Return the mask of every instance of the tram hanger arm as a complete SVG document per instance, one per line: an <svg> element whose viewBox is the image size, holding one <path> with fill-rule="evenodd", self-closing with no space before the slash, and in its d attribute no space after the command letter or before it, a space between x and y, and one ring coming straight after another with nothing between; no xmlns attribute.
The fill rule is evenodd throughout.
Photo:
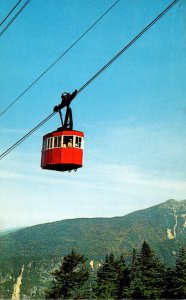
<svg viewBox="0 0 186 300"><path fill-rule="evenodd" d="M76 89L72 94L68 93L66 93L66 92L61 95L61 100L62 98L61 104L58 105L54 107L53 111L56 112L57 112L64 108L65 107L69 107L69 106L71 102L76 96L78 91Z"/></svg>

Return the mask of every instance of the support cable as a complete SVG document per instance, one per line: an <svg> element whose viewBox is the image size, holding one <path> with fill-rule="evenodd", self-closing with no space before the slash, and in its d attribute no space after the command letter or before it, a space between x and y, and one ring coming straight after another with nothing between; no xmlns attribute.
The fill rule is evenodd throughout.
<svg viewBox="0 0 186 300"><path fill-rule="evenodd" d="M103 72L107 68L117 59L133 44L148 30L164 15L180 0L175 0L164 10L150 23L138 34L115 56L104 66L91 78L78 90L77 94L78 94L85 88Z"/></svg>
<svg viewBox="0 0 186 300"><path fill-rule="evenodd" d="M3 34L13 22L19 15L28 4L30 1L31 0L27 0L24 4L14 16L5 27L0 33L0 38Z"/></svg>
<svg viewBox="0 0 186 300"><path fill-rule="evenodd" d="M10 147L3 153L0 156L0 160L4 157L15 148L26 139L40 127L50 119L56 112L54 112L52 113L36 126L26 134L19 140Z"/></svg>
<svg viewBox="0 0 186 300"><path fill-rule="evenodd" d="M0 113L0 117L10 109L20 98L36 84L48 71L54 67L54 65L68 53L81 39L106 15L120 0L117 0L114 4L101 15L88 29L76 39L77 40L68 47L56 60L43 71L27 88L14 100Z"/></svg>
<svg viewBox="0 0 186 300"><path fill-rule="evenodd" d="M19 4L22 0L19 0L15 5L10 11L6 17L1 21L0 26L2 26L2 25L11 14Z"/></svg>
<svg viewBox="0 0 186 300"><path fill-rule="evenodd" d="M122 54L135 42L136 42L139 37L140 37L149 29L166 13L180 0L175 0L164 10L148 25L133 39L115 56L90 79L78 90L77 90L76 94L78 94L84 90L82 89L84 89L109 66L118 58L119 58L121 54ZM19 140L9 148L3 153L0 156L0 160L4 157L10 152L27 138L35 131L52 117L57 112L55 111L51 114L35 127Z"/></svg>

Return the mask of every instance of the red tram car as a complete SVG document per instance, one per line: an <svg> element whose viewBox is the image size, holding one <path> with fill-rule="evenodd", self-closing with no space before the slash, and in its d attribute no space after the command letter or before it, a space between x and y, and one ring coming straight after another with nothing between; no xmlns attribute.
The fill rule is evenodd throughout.
<svg viewBox="0 0 186 300"><path fill-rule="evenodd" d="M46 134L43 138L43 142L41 162L41 167L44 169L59 171L67 171L76 170L82 167L83 163L83 159L84 137L84 133L79 131L67 129L59 128L59 130Z"/></svg>

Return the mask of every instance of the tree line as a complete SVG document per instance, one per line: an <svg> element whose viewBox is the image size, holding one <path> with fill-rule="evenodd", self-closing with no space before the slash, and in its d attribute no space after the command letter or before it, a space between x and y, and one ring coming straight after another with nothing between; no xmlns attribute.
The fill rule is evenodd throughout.
<svg viewBox="0 0 186 300"><path fill-rule="evenodd" d="M81 254L77 253L73 250L61 260L59 268L55 270L51 273L53 278L51 286L46 292L46 299L186 299L186 250L182 247L176 257L175 265L171 267L166 265L159 260L155 253L150 247L148 243L145 240L141 246L140 251L133 250L131 263L127 265L123 254L118 259L112 254L106 255L104 263L95 271L88 267L86 258Z"/></svg>

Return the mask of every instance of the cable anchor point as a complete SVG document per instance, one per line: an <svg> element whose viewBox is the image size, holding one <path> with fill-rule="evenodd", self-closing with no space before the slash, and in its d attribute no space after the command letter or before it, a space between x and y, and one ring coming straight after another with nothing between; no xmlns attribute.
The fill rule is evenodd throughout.
<svg viewBox="0 0 186 300"><path fill-rule="evenodd" d="M53 112L59 112L61 122L63 130L64 129L68 129L72 130L73 129L73 125L72 110L70 107L70 104L72 100L76 97L78 91L76 90L71 94L66 92L62 93L61 98L62 99L61 104L58 105L54 107ZM65 120L63 124L63 121L62 116L61 109L65 108L63 107L67 107L65 116Z"/></svg>

